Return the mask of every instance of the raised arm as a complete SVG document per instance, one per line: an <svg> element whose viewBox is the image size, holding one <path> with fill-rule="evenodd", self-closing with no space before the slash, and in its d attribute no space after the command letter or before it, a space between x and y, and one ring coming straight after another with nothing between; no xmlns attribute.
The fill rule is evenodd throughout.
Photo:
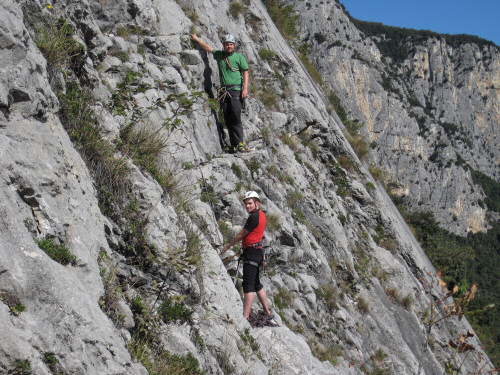
<svg viewBox="0 0 500 375"><path fill-rule="evenodd" d="M191 40L197 43L198 43L199 46L208 53L213 53L213 48L199 39L199 38L196 34L192 34L190 38L191 38Z"/></svg>

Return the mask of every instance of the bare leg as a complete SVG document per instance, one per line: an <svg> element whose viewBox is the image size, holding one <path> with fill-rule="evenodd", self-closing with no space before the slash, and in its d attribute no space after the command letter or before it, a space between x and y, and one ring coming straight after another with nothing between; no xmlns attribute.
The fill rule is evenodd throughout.
<svg viewBox="0 0 500 375"><path fill-rule="evenodd" d="M243 316L248 320L254 298L254 292L249 292L251 293L245 293L244 296L244 303Z"/></svg>
<svg viewBox="0 0 500 375"><path fill-rule="evenodd" d="M257 292L257 295L260 302L266 314L270 315L270 311L268 307L267 298L266 292L265 291L263 287L261 290Z"/></svg>

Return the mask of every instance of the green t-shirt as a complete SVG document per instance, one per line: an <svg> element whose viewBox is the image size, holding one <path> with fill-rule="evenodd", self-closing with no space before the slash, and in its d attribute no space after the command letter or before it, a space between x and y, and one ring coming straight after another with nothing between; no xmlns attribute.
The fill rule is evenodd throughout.
<svg viewBox="0 0 500 375"><path fill-rule="evenodd" d="M238 88L234 87L233 89L237 89L239 90L242 85L242 72L248 70L248 66L244 56L238 53L234 52L229 55L226 52L217 50L213 50L213 55L218 64L220 81L221 86L237 86ZM226 61L226 57L229 64Z"/></svg>

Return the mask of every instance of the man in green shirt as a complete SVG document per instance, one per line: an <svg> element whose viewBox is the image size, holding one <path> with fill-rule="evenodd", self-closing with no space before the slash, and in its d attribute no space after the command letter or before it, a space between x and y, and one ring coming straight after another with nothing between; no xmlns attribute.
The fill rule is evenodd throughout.
<svg viewBox="0 0 500 375"><path fill-rule="evenodd" d="M241 121L241 112L243 101L248 97L248 84L249 80L248 65L245 59L241 54L234 52L235 46L235 39L231 34L227 34L223 39L224 51L216 50L202 41L194 34L190 37L194 42L198 43L200 47L208 53L212 53L218 65L221 88L218 94L218 100L224 114L224 118L229 134L231 145L229 152L233 153L246 151L243 142L243 129Z"/></svg>

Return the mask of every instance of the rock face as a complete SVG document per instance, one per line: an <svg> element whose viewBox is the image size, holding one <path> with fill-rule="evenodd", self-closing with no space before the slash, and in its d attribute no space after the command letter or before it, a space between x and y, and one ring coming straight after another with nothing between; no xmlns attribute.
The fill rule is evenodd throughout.
<svg viewBox="0 0 500 375"><path fill-rule="evenodd" d="M0 336L0 370L17 374L28 366L34 374L147 374L154 362L145 358L154 351L174 363L180 356L191 363L178 373L239 374L360 374L380 370L396 374L417 374L421 362L423 374L442 374L447 363L468 372L487 371L492 368L475 337L467 339L478 350L468 356L451 352L447 343L471 329L466 320L452 317L432 326L431 335L425 335L426 310L433 298L443 298L440 289L427 286L436 282L435 271L383 189L371 177L345 140L338 117L328 113L321 93L279 33L260 1L239 3L226 1L121 0L101 2L57 2L50 7L6 0L0 6L0 221ZM258 190L269 221L265 239L272 262L262 279L279 328L253 328L241 317L242 299L232 280L236 279L234 262L223 263L216 249L243 225L247 215L240 202L243 190ZM227 32L233 33L251 68L251 96L243 127L250 152L236 156L223 154L217 113L206 104L218 79L214 60L190 44L189 33L197 31L206 42L219 49L219 37ZM73 59L54 67L33 41L42 31L28 22L37 14L44 20L66 19L71 28L71 39L81 44ZM391 142L415 146L408 133L424 144L413 121L399 129L386 102L398 102L388 95L379 97L384 126L374 121L368 128L385 137L387 127L393 130ZM138 146L160 134L163 146L154 168L141 159ZM75 257L66 265L58 263L42 249L41 240L49 241L52 248L64 247ZM94 125L99 137L84 145L82 136ZM75 113L73 106L87 98L88 106ZM369 115L377 112L367 104L358 110ZM117 160L110 172L103 168L106 160ZM77 130L67 125L87 118ZM193 104L180 111L186 97Z"/></svg>
<svg viewBox="0 0 500 375"><path fill-rule="evenodd" d="M410 208L432 211L442 226L450 231L462 235L487 229L486 210L482 202L484 195L480 187L473 183L468 166L499 182L500 151L498 142L500 117L499 106L500 52L498 47L483 40L476 42L460 42L455 38L429 33L407 34L400 30L391 35L388 31L366 35L351 22L338 2L292 2L299 15L301 38L310 48L310 55L324 78L325 85L336 91L351 120L360 120L364 125L362 130L371 143L373 162L385 171L390 183L394 184L393 193L404 198ZM382 51L376 45L385 46Z"/></svg>

